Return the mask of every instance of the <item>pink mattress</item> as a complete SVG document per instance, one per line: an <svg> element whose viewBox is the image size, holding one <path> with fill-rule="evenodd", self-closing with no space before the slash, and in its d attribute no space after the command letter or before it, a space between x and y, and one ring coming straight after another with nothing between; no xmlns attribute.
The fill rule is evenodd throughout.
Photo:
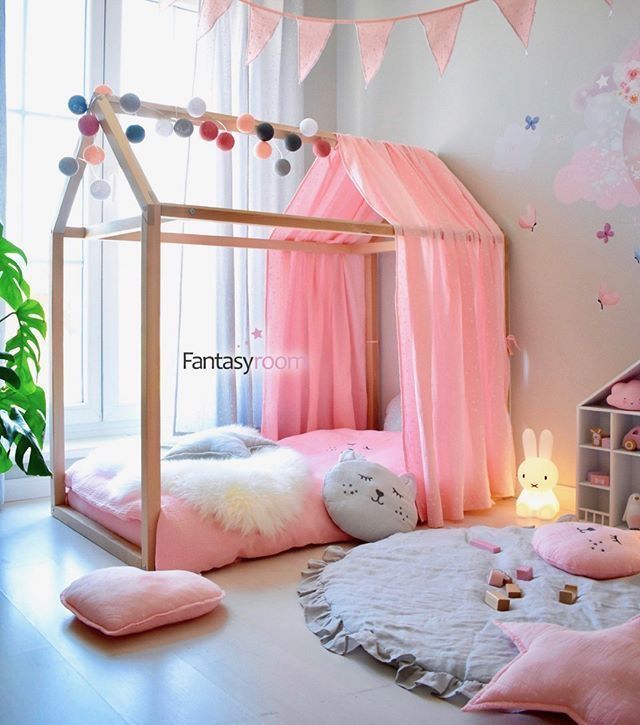
<svg viewBox="0 0 640 725"><path fill-rule="evenodd" d="M379 463L399 474L405 472L401 433L389 431L355 431L348 428L328 431L316 431L283 439L280 443L295 449L308 458L313 478L302 516L285 531L270 537L258 533L247 536L236 530L227 530L213 517L205 517L187 502L171 495L163 495L157 530L156 569L183 569L199 572L221 567L240 559L267 556L293 548L342 541L349 539L328 517L322 499L322 486L325 473L335 464L341 451L351 447L371 460ZM97 466L90 458L75 463L66 473L67 499L69 505L132 543L140 545L140 495L117 500L110 495L109 484L115 473L106 465ZM119 449L114 447L112 455L117 458Z"/></svg>

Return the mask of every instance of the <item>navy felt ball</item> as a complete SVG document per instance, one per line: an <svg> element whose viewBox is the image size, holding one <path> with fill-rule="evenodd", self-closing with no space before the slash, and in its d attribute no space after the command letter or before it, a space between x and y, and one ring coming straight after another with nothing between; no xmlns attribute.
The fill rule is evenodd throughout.
<svg viewBox="0 0 640 725"><path fill-rule="evenodd" d="M135 144L140 143L144 140L146 134L145 129L141 126L137 124L133 124L128 126L126 130L126 134L127 138L130 142Z"/></svg>
<svg viewBox="0 0 640 725"><path fill-rule="evenodd" d="M126 93L120 97L120 106L123 111L130 114L134 114L140 109L141 103L140 99L136 94L132 93Z"/></svg>
<svg viewBox="0 0 640 725"><path fill-rule="evenodd" d="M256 134L259 139L266 142L270 141L274 136L274 128L270 123L266 122L261 122L256 127Z"/></svg>
<svg viewBox="0 0 640 725"><path fill-rule="evenodd" d="M85 114L88 108L86 100L82 95L74 95L68 99L68 107L71 112L76 115L80 115Z"/></svg>
<svg viewBox="0 0 640 725"><path fill-rule="evenodd" d="M289 152L294 152L300 149L302 145L302 140L298 134L294 133L290 133L285 137L284 142L285 147Z"/></svg>
<svg viewBox="0 0 640 725"><path fill-rule="evenodd" d="M58 167L61 173L68 177L74 176L78 172L79 168L79 164L76 158L72 157L64 157L59 161Z"/></svg>

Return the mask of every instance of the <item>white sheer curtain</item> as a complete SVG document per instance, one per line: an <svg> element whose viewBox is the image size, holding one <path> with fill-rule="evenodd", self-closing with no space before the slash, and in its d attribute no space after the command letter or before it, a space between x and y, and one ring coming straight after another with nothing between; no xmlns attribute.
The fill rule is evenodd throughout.
<svg viewBox="0 0 640 725"><path fill-rule="evenodd" d="M263 354L265 255L264 251L187 246L175 249L165 261L164 324L163 334L164 418L169 434L181 433L233 422L260 426L262 375L256 369L245 375L240 371L208 371L183 369L183 353L188 351L203 355L259 355ZM259 119L297 124L303 115L303 93L297 82L297 40L295 23L283 21L261 55L248 67L244 63L247 29L247 6L235 2L211 33L201 40L196 51L193 93L206 99L209 109L234 114L249 112ZM275 142L272 158L265 162L255 158L252 151L257 137L238 135L232 153L217 153L213 165L209 154L196 153L199 138L191 141L183 194L188 203L281 212L304 174L303 152L291 156L292 172L288 177L276 177L271 166L284 150L281 141ZM241 236L267 236L266 228L218 225L216 233ZM302 12L302 2L287 3L287 10Z"/></svg>

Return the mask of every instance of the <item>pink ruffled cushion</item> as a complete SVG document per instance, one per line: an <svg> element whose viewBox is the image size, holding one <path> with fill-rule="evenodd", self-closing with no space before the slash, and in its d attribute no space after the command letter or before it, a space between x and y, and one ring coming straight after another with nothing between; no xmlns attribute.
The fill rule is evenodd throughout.
<svg viewBox="0 0 640 725"><path fill-rule="evenodd" d="M536 531L532 540L533 547L539 556L548 563L566 572L580 576L601 580L625 577L640 573L640 533L584 522L562 522L543 526Z"/></svg>
<svg viewBox="0 0 640 725"><path fill-rule="evenodd" d="M517 646L520 654L498 673L463 709L467 711L498 710L515 712L532 711L564 713L581 725L616 724L624 725L638 722L638 684L640 680L640 659L636 656L640 648L640 617L636 617L623 625L598 631L572 631L554 624L495 622Z"/></svg>
<svg viewBox="0 0 640 725"><path fill-rule="evenodd" d="M196 574L181 570L146 572L134 567L120 566L97 570L73 582L60 595L61 603L84 623L110 636L117 636L139 632L201 616L213 610L225 596L225 592L214 583Z"/></svg>

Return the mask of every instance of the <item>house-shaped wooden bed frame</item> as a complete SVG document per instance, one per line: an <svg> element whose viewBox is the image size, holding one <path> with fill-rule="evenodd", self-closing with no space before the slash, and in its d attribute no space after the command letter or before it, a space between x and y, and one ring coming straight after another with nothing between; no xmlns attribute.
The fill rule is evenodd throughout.
<svg viewBox="0 0 640 725"><path fill-rule="evenodd" d="M365 264L367 428L378 426L378 385L379 365L377 279L376 254L396 251L395 232L390 223L364 223L346 220L160 202L150 185L117 118L120 108L119 97L98 95L93 98L90 105L140 207L140 215L85 227L67 226L72 206L80 185L86 164L82 159L83 151L94 139L81 136L75 153L80 165L78 173L67 179L52 232L50 333L51 347L50 427L52 484L51 494L52 515L126 563L150 570L155 569L156 529L161 507L161 421L160 386L161 244L185 244L308 252L315 253L364 255ZM140 242L141 246L141 546L137 547L66 504L65 483L64 380L63 314L64 306L64 242L69 239ZM359 243L335 244L188 233L167 232L162 229L162 224L176 220L193 220L361 235L370 239ZM237 131L236 116L208 112L200 118L191 118L185 108L143 102L136 115L153 118L189 118L196 126L207 120L216 122L230 132ZM335 133L319 132L316 136L302 139L304 143L312 143L318 138L324 138L334 147L338 141ZM299 129L272 122L277 139ZM505 241L505 266L508 248Z"/></svg>
<svg viewBox="0 0 640 725"><path fill-rule="evenodd" d="M154 569L156 529L161 503L160 473L161 427L160 394L160 313L161 247L162 243L365 255L366 314L367 425L372 428L377 424L378 357L377 278L374 254L395 251L395 231L388 223L363 223L345 220L166 203L157 198L136 157L117 117L120 111L119 98L115 96L97 96L92 100L91 107L140 207L140 216L116 220L88 227L67 227L72 206L81 183L86 164L82 159L83 151L94 139L82 136L75 151L81 169L66 181L52 233L50 337L51 341L50 438L52 481L52 515L125 562L149 570ZM65 504L64 373L63 319L64 299L64 241L70 239L134 241L141 245L141 547L137 547ZM182 219L363 235L373 239L353 244L325 244L268 239L170 232L162 231L162 223ZM207 120L215 121L231 132L237 130L235 116L208 112L200 118L191 118L185 108L143 102L137 116L156 118L190 118L196 126ZM307 144L323 137L333 146L338 142L334 133L319 132L315 137L301 139ZM273 123L276 139L298 130L286 125Z"/></svg>

